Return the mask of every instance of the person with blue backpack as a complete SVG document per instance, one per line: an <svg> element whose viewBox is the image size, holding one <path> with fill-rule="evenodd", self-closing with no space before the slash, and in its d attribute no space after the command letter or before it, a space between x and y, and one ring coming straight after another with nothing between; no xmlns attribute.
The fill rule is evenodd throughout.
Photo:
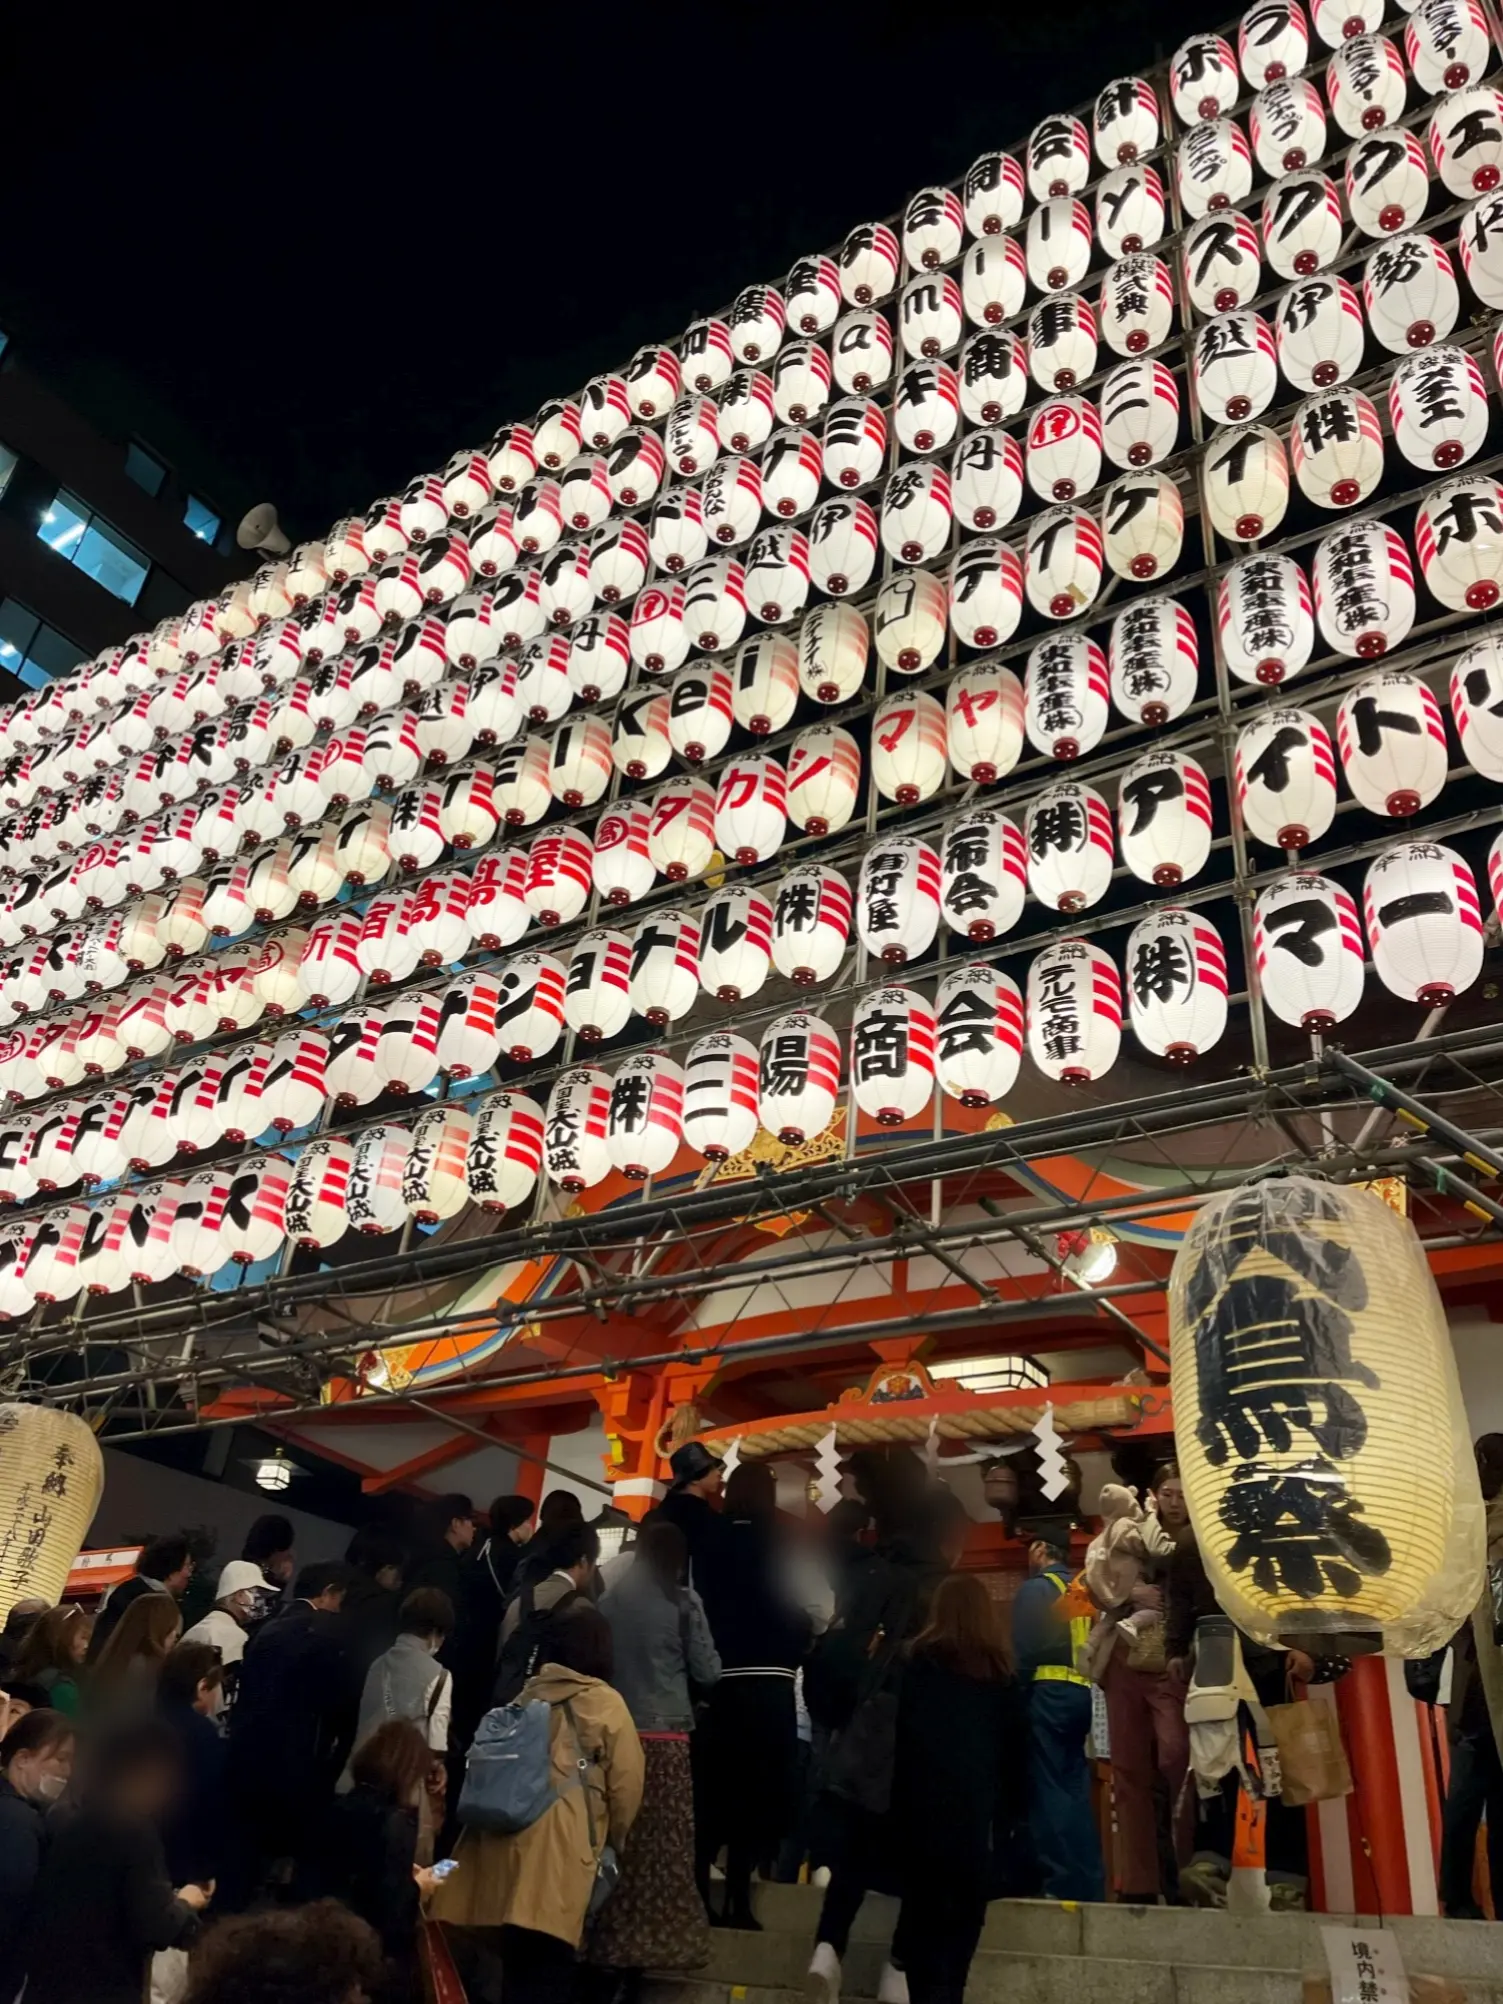
<svg viewBox="0 0 1503 2004"><path fill-rule="evenodd" d="M547 1626L547 1651L513 1703L495 1707L482 1720L469 1754L458 1808L461 1831L454 1853L457 1864L432 1895L429 1915L472 1936L466 1946L500 1953L507 2004L568 2004L575 1980L575 1958L587 1921L614 1888L617 1860L641 1806L644 1783L643 1751L626 1702L610 1684L613 1656L611 1627L594 1606L581 1600Z"/></svg>

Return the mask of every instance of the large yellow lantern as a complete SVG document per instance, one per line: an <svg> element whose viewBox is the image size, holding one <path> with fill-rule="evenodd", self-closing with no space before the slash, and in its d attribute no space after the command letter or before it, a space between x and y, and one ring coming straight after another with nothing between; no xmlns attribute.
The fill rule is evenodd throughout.
<svg viewBox="0 0 1503 2004"><path fill-rule="evenodd" d="M1176 1258L1169 1289L1176 1446L1193 1526L1217 1600L1238 1626L1260 1641L1327 1651L1363 1649L1418 1657L1447 1642L1481 1596L1485 1565L1485 1515L1444 1312L1421 1244L1409 1222L1367 1191L1292 1177L1261 1182L1214 1199L1200 1211Z"/></svg>
<svg viewBox="0 0 1503 2004"><path fill-rule="evenodd" d="M17 1602L33 1597L58 1604L102 1494L104 1471L101 1451L92 1430L75 1415L35 1405L0 1404L0 1624Z"/></svg>

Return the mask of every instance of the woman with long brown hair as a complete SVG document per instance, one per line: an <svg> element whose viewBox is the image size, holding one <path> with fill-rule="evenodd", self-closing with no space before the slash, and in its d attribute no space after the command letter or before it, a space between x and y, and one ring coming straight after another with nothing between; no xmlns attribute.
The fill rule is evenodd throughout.
<svg viewBox="0 0 1503 2004"><path fill-rule="evenodd" d="M1009 1827L1023 1814L1027 1732L1020 1688L1013 1676L999 1607L977 1575L958 1572L946 1576L936 1588L926 1622L909 1649L898 1704L891 1814L901 1850L903 1903L894 1944L906 1966L910 2004L961 2004L991 1889L994 1853L1002 1850Z"/></svg>
<svg viewBox="0 0 1503 2004"><path fill-rule="evenodd" d="M155 1710L160 1671L181 1637L182 1621L177 1601L168 1594L148 1593L131 1602L96 1659L89 1678L90 1710L137 1717Z"/></svg>
<svg viewBox="0 0 1503 2004"><path fill-rule="evenodd" d="M47 1705L52 1709L71 1717L78 1712L83 1667L93 1629L93 1621L80 1607L67 1605L47 1610L35 1620L17 1654L12 1675L17 1684L34 1685L47 1692Z"/></svg>

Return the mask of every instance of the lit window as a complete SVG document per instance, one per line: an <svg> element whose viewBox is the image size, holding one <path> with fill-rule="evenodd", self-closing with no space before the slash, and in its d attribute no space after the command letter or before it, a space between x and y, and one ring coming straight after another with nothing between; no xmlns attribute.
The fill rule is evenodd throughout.
<svg viewBox="0 0 1503 2004"><path fill-rule="evenodd" d="M215 542L221 527L221 518L196 496L189 494L185 504L184 523L199 540L211 545Z"/></svg>
<svg viewBox="0 0 1503 2004"><path fill-rule="evenodd" d="M0 444L0 494L4 493L18 463L18 456L7 446Z"/></svg>
<svg viewBox="0 0 1503 2004"><path fill-rule="evenodd" d="M167 475L167 467L137 443L127 445L125 456L125 471L130 478L151 496L160 494Z"/></svg>
<svg viewBox="0 0 1503 2004"><path fill-rule="evenodd" d="M42 541L122 601L133 605L140 595L150 564L143 552L86 510L86 504L62 490L42 515L37 532Z"/></svg>
<svg viewBox="0 0 1503 2004"><path fill-rule="evenodd" d="M0 601L0 668L28 686L37 687L74 669L83 657L81 648L45 623L16 600L8 597Z"/></svg>

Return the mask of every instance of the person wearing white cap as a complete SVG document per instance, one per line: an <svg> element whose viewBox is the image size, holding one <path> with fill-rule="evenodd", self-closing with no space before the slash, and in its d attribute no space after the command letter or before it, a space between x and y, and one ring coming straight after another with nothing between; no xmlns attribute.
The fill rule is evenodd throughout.
<svg viewBox="0 0 1503 2004"><path fill-rule="evenodd" d="M226 1670L239 1663L246 1649L248 1627L254 1618L258 1594L274 1595L278 1590L253 1561L235 1560L226 1564L220 1574L214 1607L184 1634L182 1641L207 1643L218 1648Z"/></svg>

